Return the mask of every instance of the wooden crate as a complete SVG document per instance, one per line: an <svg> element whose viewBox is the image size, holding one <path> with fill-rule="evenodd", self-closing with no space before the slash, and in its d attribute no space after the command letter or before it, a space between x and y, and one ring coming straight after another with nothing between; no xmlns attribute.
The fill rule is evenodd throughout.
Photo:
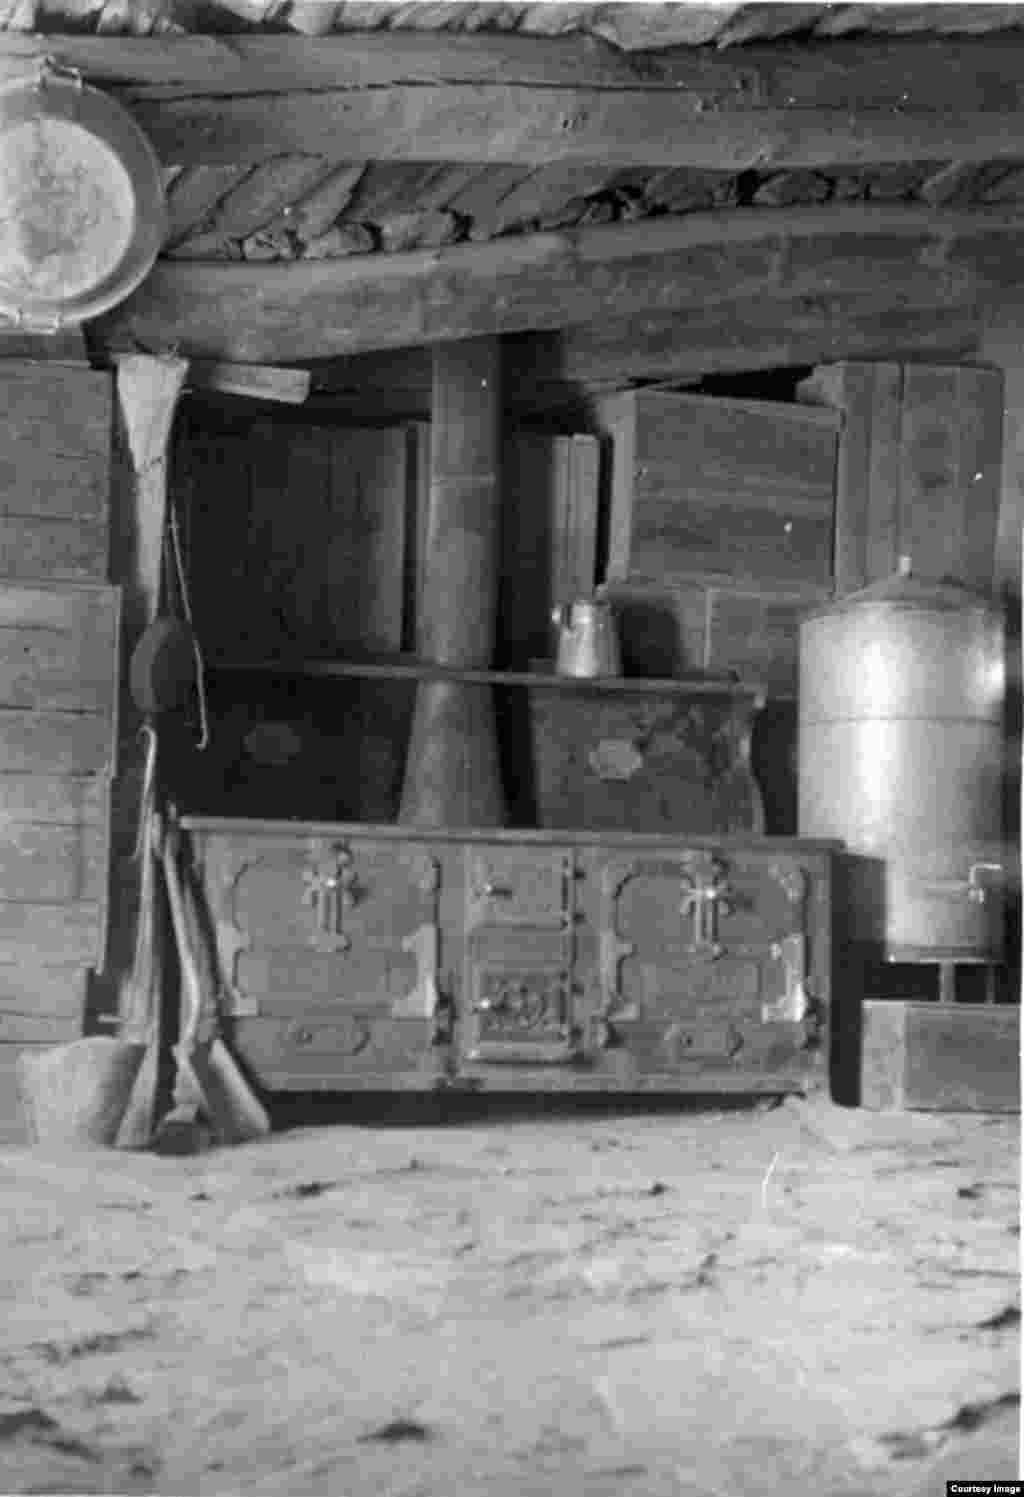
<svg viewBox="0 0 1024 1497"><path fill-rule="evenodd" d="M1020 1008L1016 1005L946 1004L885 999L864 1001L860 1007L859 1104L868 1110L916 1110L1018 1112L1020 1108Z"/></svg>
<svg viewBox="0 0 1024 1497"><path fill-rule="evenodd" d="M839 417L833 412L795 404L729 400L674 393L632 391L595 400L591 413L597 431L611 442L607 580L634 578L662 581L698 573L756 582L766 580L828 584L832 576L835 454Z"/></svg>
<svg viewBox="0 0 1024 1497"><path fill-rule="evenodd" d="M901 556L909 556L915 574L923 578L949 578L986 591L993 588L1002 460L1003 375L995 368L848 361L818 369L801 387L801 399L826 404L844 415L837 469L835 560L837 592L846 593L896 573Z"/></svg>
<svg viewBox="0 0 1024 1497"><path fill-rule="evenodd" d="M3 1008L3 968L12 964L38 973L41 989L47 986L46 968L79 962L86 966L103 961L109 872L109 789L116 758L120 590L90 583L2 581L0 589L0 1004Z"/></svg>
<svg viewBox="0 0 1024 1497"><path fill-rule="evenodd" d="M111 375L77 367L4 361L0 366L0 407L3 411L3 432L0 438L0 576L25 578L56 577L104 580L107 572L112 386Z"/></svg>

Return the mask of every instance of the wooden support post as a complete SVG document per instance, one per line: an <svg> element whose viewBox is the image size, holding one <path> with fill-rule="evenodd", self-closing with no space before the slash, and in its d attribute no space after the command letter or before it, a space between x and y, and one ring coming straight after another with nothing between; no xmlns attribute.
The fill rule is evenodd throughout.
<svg viewBox="0 0 1024 1497"><path fill-rule="evenodd" d="M430 493L422 569L418 649L426 660L452 667L485 668L490 665L494 642L500 564L501 430L500 341L494 337L436 348L433 363ZM404 823L433 826L502 825L505 815L490 687L431 681L418 689L400 817Z"/></svg>
<svg viewBox="0 0 1024 1497"><path fill-rule="evenodd" d="M133 856L137 834L145 756L139 733L141 719L128 690L128 662L141 635L159 608L164 528L166 519L168 448L175 410L189 366L184 359L133 355L118 360L116 381L118 425L111 508L111 575L124 589L118 759L112 794L110 923L107 938L106 978L120 991L130 979L141 870Z"/></svg>

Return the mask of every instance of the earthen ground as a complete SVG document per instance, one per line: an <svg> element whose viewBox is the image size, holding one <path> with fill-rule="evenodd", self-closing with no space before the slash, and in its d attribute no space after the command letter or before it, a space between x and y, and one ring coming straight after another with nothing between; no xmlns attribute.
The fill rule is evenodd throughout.
<svg viewBox="0 0 1024 1497"><path fill-rule="evenodd" d="M768 1108L524 1109L482 1104L445 1123L429 1107L277 1134L261 1144L178 1159L145 1154L60 1155L40 1149L0 1154L2 1225L0 1336L0 1491L438 1497L758 1497L783 1493L870 1497L944 1497L945 1481L1019 1475L1019 1119L981 1116L868 1116L811 1098Z"/></svg>

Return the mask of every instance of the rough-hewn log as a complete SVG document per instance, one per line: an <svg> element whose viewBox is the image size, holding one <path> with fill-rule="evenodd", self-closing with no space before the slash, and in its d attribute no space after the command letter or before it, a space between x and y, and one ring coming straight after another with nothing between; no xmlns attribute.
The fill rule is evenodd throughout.
<svg viewBox="0 0 1024 1497"><path fill-rule="evenodd" d="M543 330L650 312L680 313L763 296L773 298L886 296L891 300L964 302L1017 285L1024 237L1024 215L1011 209L946 214L894 205L848 205L801 210L712 213L576 231L511 237L493 243L314 263L258 264L161 263L131 298L94 325L101 341L112 347L179 348L185 355L243 362L296 362L362 351L533 329Z"/></svg>
<svg viewBox="0 0 1024 1497"><path fill-rule="evenodd" d="M497 339L488 338L438 348L433 353L429 499L424 540L417 638L422 658L444 666L487 667L493 653L500 566L501 440L501 349ZM489 687L437 681L421 683L417 691L399 819L410 824L432 826L502 825L505 815L492 696Z"/></svg>
<svg viewBox="0 0 1024 1497"><path fill-rule="evenodd" d="M680 46L634 57L591 37L377 30L314 38L264 34L141 36L3 33L0 37L0 83L18 79L43 55L81 71L90 81L112 87L155 90L217 95L324 91L398 84L435 86L441 84L514 85L701 94L711 107L805 109L815 104L847 115L851 110L950 113L950 76L956 75L956 105L972 110L1017 108L1024 99L1024 39L1018 34L954 39L915 37L749 45L737 52Z"/></svg>
<svg viewBox="0 0 1024 1497"><path fill-rule="evenodd" d="M288 151L339 158L602 163L708 167L725 170L915 160L983 161L1024 155L1024 41L1014 36L968 40L911 40L749 48L740 53L682 49L634 59L586 39L384 34L307 39L271 36L138 38L5 36L0 39L0 79L20 75L43 50L123 94L169 164L256 161Z"/></svg>
<svg viewBox="0 0 1024 1497"><path fill-rule="evenodd" d="M258 162L286 152L342 158L469 162L507 161L543 165L558 161L608 165L692 166L737 172L748 169L955 159L981 161L1020 157L1024 152L1024 109L960 109L955 88L949 91L949 111L837 110L828 106L733 108L696 92L541 88L519 85L446 84L438 86L394 84L369 89L244 96L130 99L132 110L165 163Z"/></svg>

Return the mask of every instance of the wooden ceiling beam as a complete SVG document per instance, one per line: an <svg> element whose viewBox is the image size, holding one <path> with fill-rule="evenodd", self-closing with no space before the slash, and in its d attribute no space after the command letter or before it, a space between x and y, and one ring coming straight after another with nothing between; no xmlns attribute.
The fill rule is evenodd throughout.
<svg viewBox="0 0 1024 1497"><path fill-rule="evenodd" d="M191 357L262 363L304 362L367 350L593 323L612 317L690 312L739 300L871 296L962 303L1018 286L1024 243L1024 213L1008 208L956 213L891 205L847 205L778 211L744 210L664 218L566 233L511 236L488 243L428 251L279 264L161 261L135 295L92 325L98 337L112 347L176 348Z"/></svg>
<svg viewBox="0 0 1024 1497"><path fill-rule="evenodd" d="M616 319L559 332L515 335L504 340L505 406L514 417L546 415L580 405L588 396L639 381L680 384L698 382L703 376L826 363L846 358L960 358L974 354L983 330L977 307L969 304L906 306L884 296L869 299L755 300L689 314ZM415 347L353 356L317 369L308 410L340 414L355 421L378 421L382 415L430 420L430 350Z"/></svg>
<svg viewBox="0 0 1024 1497"><path fill-rule="evenodd" d="M822 363L850 357L888 357L963 353L976 347L982 331L978 308L970 303L908 305L884 293L871 298L803 298L787 300L759 298L668 317L660 315L606 320L552 334L514 336L506 340L506 380L511 397L521 388L525 396L555 380L582 389L641 381L680 382L699 380L703 375Z"/></svg>
<svg viewBox="0 0 1024 1497"><path fill-rule="evenodd" d="M249 163L292 151L344 159L404 159L550 164L557 161L738 170L922 160L970 162L1024 157L1024 39L1014 35L968 39L895 39L786 44L714 52L696 47L631 56L586 38L385 33L316 38L268 36L180 36L140 38L0 35L0 82L23 75L44 52L114 91L130 105L167 165Z"/></svg>
<svg viewBox="0 0 1024 1497"><path fill-rule="evenodd" d="M1002 109L1018 108L1024 96L1024 39L1016 32L984 37L886 37L750 45L722 51L684 46L631 55L592 37L375 30L312 38L277 34L180 34L157 36L0 32L0 84L18 80L44 56L77 70L96 85L151 90L150 97L323 91L399 84L436 86L449 84L512 85L700 94L711 103L806 108L817 104L845 111L852 108L949 111L950 74L956 72L956 96L966 109L993 108L993 93Z"/></svg>
<svg viewBox="0 0 1024 1497"><path fill-rule="evenodd" d="M543 88L452 84L439 86L399 85L326 92L127 100L164 164L258 163L277 154L298 153L350 160L406 160L550 165L556 162L659 167L687 166L730 172L757 169L877 164L918 160L989 161L1024 157L1024 109L960 109L955 88L949 88L949 109L933 113L864 108L837 111L825 104L809 108L731 106L681 92Z"/></svg>

